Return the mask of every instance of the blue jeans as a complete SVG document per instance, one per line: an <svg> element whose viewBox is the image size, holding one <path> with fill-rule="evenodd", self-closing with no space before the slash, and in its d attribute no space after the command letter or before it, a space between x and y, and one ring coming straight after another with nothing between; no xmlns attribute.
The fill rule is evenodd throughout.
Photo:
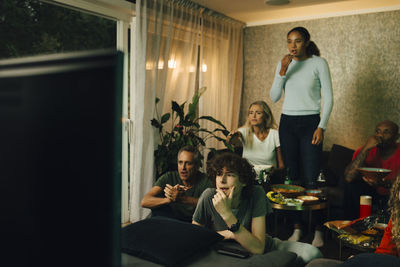
<svg viewBox="0 0 400 267"><path fill-rule="evenodd" d="M320 121L320 114L314 115L294 116L282 114L281 116L279 130L280 146L285 166L290 169L290 173L291 179L296 181L307 188L314 188L316 180L320 171L322 152L322 143L319 145L315 145L311 144L314 132L317 128Z"/></svg>

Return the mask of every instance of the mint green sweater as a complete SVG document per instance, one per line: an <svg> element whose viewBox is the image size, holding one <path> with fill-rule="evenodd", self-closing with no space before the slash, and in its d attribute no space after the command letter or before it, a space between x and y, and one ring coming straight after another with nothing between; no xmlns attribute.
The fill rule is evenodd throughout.
<svg viewBox="0 0 400 267"><path fill-rule="evenodd" d="M314 55L311 57L302 61L298 61L292 60L289 66L285 76L280 76L279 72L281 68L281 61L277 65L275 78L270 93L271 101L277 102L281 97L283 91L285 95L282 113L288 115L309 115L320 114L321 106L321 93L323 98L323 106L321 120L318 127L325 129L333 106L333 100L332 85L329 67L325 59Z"/></svg>

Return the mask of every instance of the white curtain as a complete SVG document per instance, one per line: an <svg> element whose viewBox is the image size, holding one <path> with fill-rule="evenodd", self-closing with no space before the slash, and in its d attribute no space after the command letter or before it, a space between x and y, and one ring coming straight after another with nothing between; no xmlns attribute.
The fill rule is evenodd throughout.
<svg viewBox="0 0 400 267"><path fill-rule="evenodd" d="M230 128L237 127L239 113L242 79L242 24L231 22L227 19L212 19L212 15L203 13L204 9L190 1L184 0L137 0L136 5L136 21L134 51L131 55L133 64L131 68L131 117L134 123L133 140L130 151L131 162L130 171L130 221L134 222L145 218L151 211L140 207L140 202L145 193L151 188L155 180L154 153L158 139L157 132L152 127L150 122L157 114L161 115L171 110L171 99L180 104L186 101L190 101L195 90L200 87L207 86L207 91L203 96L199 108L199 116L208 115L220 120ZM207 64L207 70L201 78L199 82L196 78L197 68L201 65L197 60L203 56L202 63ZM161 100L155 105L156 96ZM205 49L200 53L202 45ZM211 124L210 129L216 126Z"/></svg>
<svg viewBox="0 0 400 267"><path fill-rule="evenodd" d="M238 128L243 76L243 24L218 16L211 14L214 13L210 11L203 14L201 50L201 65L203 68L200 77L200 87L208 87L200 101L199 110L200 116L205 115L209 115L222 122L226 126L229 131ZM207 142L207 147L211 147L219 149L224 148L223 143L212 139ZM206 128L211 129L215 129L215 124L204 120L201 125Z"/></svg>
<svg viewBox="0 0 400 267"><path fill-rule="evenodd" d="M144 218L149 214L149 210L140 207L140 202L145 193L151 188L155 180L154 155L158 137L150 122L157 114L162 114L171 110L171 100L181 103L191 98L195 89L197 60L198 55L200 20L199 16L200 12L192 10L190 1L186 4L174 5L173 1L164 0L141 0L136 2L136 24L135 45L136 63L132 83L132 106L134 122L134 140L131 146L131 155L133 162L131 167L130 200L130 220L134 222ZM157 96L160 100L156 108L155 101Z"/></svg>

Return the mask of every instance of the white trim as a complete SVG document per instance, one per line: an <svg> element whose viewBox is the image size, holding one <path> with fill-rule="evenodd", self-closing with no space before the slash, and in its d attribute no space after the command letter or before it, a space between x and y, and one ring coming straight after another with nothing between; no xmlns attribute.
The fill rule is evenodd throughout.
<svg viewBox="0 0 400 267"><path fill-rule="evenodd" d="M265 25L276 24L299 21L310 20L326 18L335 17L364 14L371 13L385 12L390 11L400 10L400 5L395 6L375 8L374 8L355 10L339 12L329 13L314 15L305 16L289 18L276 19L250 22L246 24L246 27L249 27Z"/></svg>
<svg viewBox="0 0 400 267"><path fill-rule="evenodd" d="M129 49L128 45L129 37L129 28L135 18L136 5L127 1L121 0L40 0L43 2L48 2L48 3L95 15L116 21L116 48L124 52L123 81L123 89L122 126L122 141L121 192L121 222L125 223L129 222L129 189L128 184L129 176L128 147L129 145L128 138L130 134L131 123L128 116L128 80L129 75L128 71L129 67Z"/></svg>
<svg viewBox="0 0 400 267"><path fill-rule="evenodd" d="M117 42L117 49L123 51L124 55L123 78L123 84L122 97L123 101L122 106L122 151L121 190L121 223L125 223L129 221L129 206L128 169L129 164L128 159L128 145L129 147L128 138L129 128L128 105L128 91L129 87L128 85L129 53L128 49L129 31L129 23L118 19L117 24L116 38Z"/></svg>
<svg viewBox="0 0 400 267"><path fill-rule="evenodd" d="M41 1L68 7L73 9L77 9L81 11L84 11L106 17L112 19L125 21L130 22L132 17L135 16L135 4L122 0L41 0Z"/></svg>

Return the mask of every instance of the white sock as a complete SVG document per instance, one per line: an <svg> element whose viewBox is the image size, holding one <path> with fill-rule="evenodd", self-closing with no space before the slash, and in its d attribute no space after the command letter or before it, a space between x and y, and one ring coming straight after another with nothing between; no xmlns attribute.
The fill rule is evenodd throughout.
<svg viewBox="0 0 400 267"><path fill-rule="evenodd" d="M324 244L323 232L318 230L316 230L314 236L314 238L312 242L312 245L316 247L322 247Z"/></svg>
<svg viewBox="0 0 400 267"><path fill-rule="evenodd" d="M302 230L301 229L297 229L297 227L289 238L288 241L292 241L297 242L299 240L300 240L302 234Z"/></svg>

